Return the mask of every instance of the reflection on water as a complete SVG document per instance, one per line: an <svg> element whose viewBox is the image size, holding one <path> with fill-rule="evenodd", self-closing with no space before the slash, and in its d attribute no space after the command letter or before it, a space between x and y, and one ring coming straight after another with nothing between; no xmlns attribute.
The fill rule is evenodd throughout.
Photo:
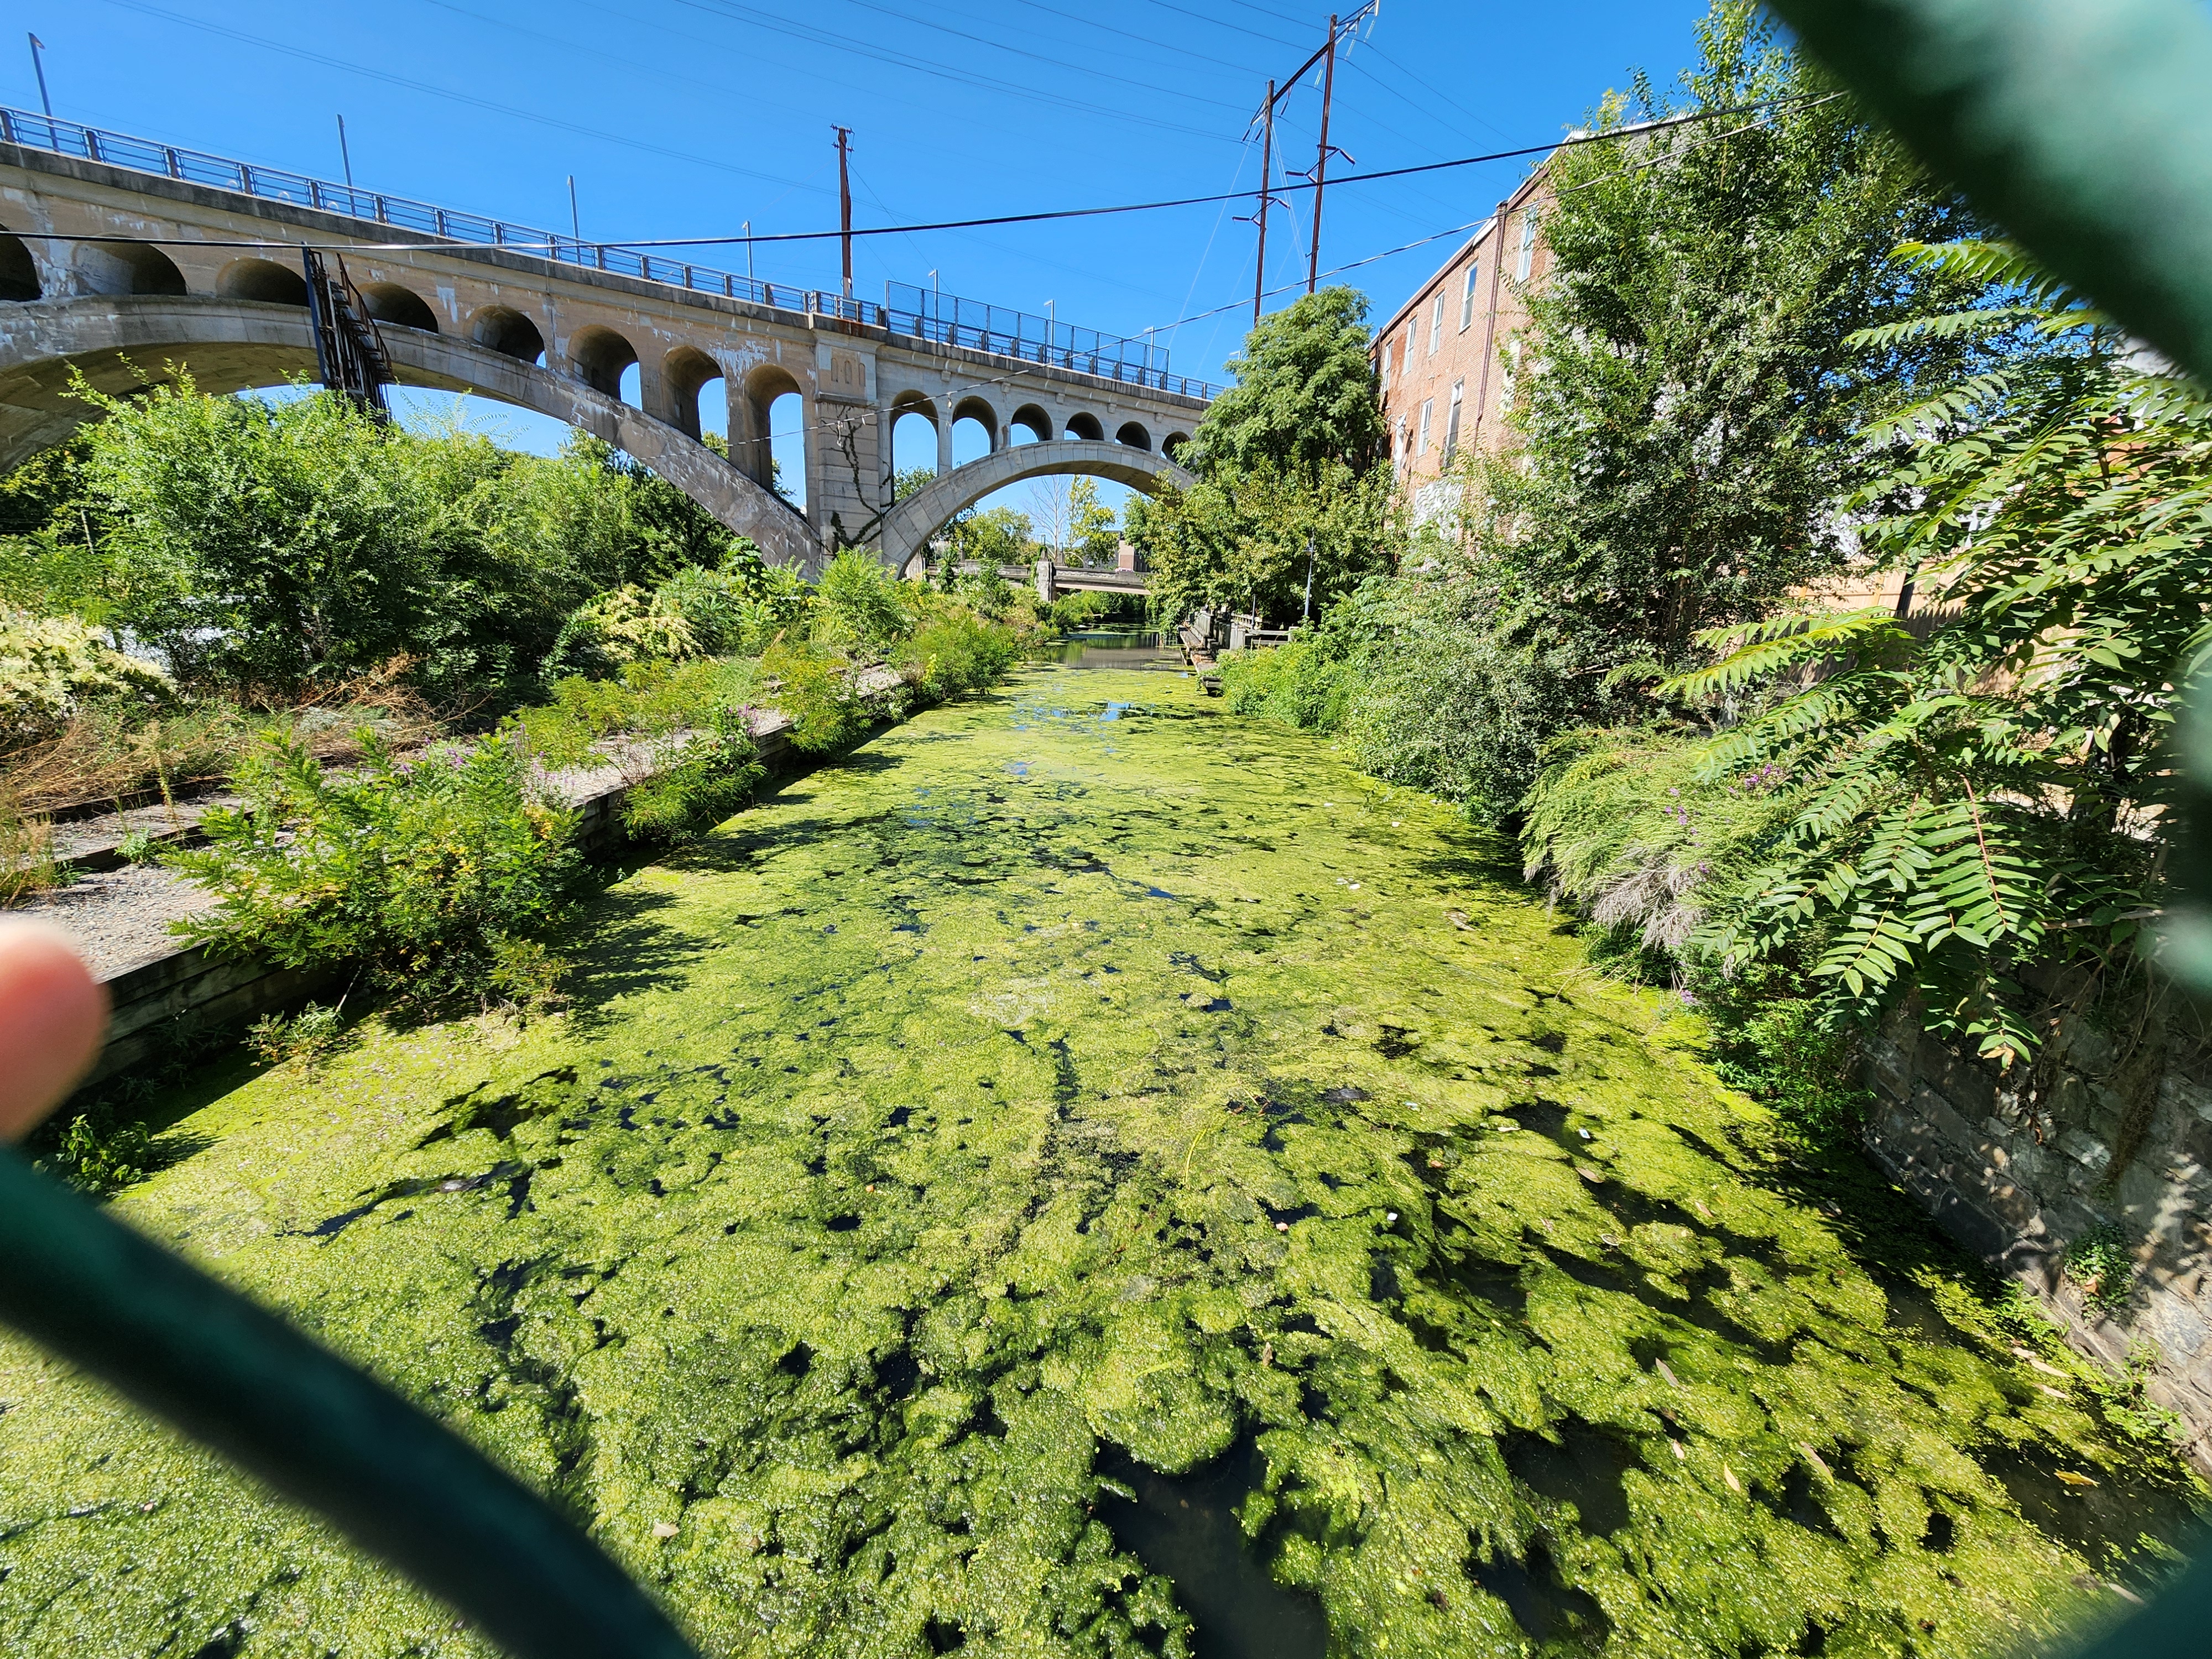
<svg viewBox="0 0 2212 1659"><path fill-rule="evenodd" d="M1154 629L1095 629L1066 634L1059 640L1036 649L1036 660L1086 669L1133 669L1182 668L1181 650L1164 643L1164 634Z"/></svg>
<svg viewBox="0 0 2212 1659"><path fill-rule="evenodd" d="M1328 1630L1322 1609L1313 1595L1276 1584L1247 1545L1237 1510L1261 1481L1265 1461L1249 1440L1211 1466L1180 1478L1159 1474L1113 1447L1102 1448L1097 1470L1135 1492L1134 1501L1107 1495L1099 1509L1119 1543L1135 1553L1149 1570L1172 1577L1178 1599L1194 1620L1191 1651L1196 1659L1322 1659Z"/></svg>

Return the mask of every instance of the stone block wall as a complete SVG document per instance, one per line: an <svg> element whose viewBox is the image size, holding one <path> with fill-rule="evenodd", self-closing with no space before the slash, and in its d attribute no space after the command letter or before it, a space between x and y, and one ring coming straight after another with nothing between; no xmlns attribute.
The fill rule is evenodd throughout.
<svg viewBox="0 0 2212 1659"><path fill-rule="evenodd" d="M2146 1393L2184 1419L2194 1462L2212 1471L2212 1060L2187 1010L2150 1008L2117 1036L2076 1013L2062 1015L2034 1068L2008 1075L1953 1051L1922 1031L1917 1006L1898 1009L1867 1047L1867 1080L1877 1100L1863 1129L1868 1152L1957 1241L2027 1287L2065 1326L2073 1346L2118 1368L2136 1356L2149 1363ZM2108 1311L2093 1302L2064 1266L2069 1248L2097 1229L2116 1230L2136 1265L2126 1306Z"/></svg>

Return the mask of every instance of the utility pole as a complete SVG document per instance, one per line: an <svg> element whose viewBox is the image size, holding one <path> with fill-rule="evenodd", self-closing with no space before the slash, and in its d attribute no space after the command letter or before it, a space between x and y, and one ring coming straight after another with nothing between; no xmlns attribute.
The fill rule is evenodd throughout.
<svg viewBox="0 0 2212 1659"><path fill-rule="evenodd" d="M848 164L850 130L843 126L836 126L839 165L843 295L849 300L853 292L852 223Z"/></svg>
<svg viewBox="0 0 2212 1659"><path fill-rule="evenodd" d="M748 282L753 282L755 274L754 259L754 246L751 239L750 221L744 221L741 225L745 239Z"/></svg>
<svg viewBox="0 0 2212 1659"><path fill-rule="evenodd" d="M1272 201L1271 185L1273 118L1276 98L1276 82L1268 81L1267 100L1263 108L1263 165L1256 216L1258 235L1258 248L1252 325L1256 328L1261 319L1265 282L1265 258L1267 212Z"/></svg>
<svg viewBox="0 0 2212 1659"><path fill-rule="evenodd" d="M1337 15L1330 16L1328 39L1325 49L1323 91L1316 163L1314 175L1315 189L1312 239L1310 246L1308 295L1313 294L1316 288L1327 161L1330 154L1329 129L1336 40L1339 26Z"/></svg>
<svg viewBox="0 0 2212 1659"><path fill-rule="evenodd" d="M354 175L351 167L345 122L342 112L337 115L337 125L341 149L342 163L349 198L354 190Z"/></svg>
<svg viewBox="0 0 2212 1659"><path fill-rule="evenodd" d="M580 223L575 182L573 173L567 178L568 191L572 210L572 238L579 247L579 258L580 258Z"/></svg>
<svg viewBox="0 0 2212 1659"><path fill-rule="evenodd" d="M44 76L41 53L45 44L33 33L30 33L28 39L34 65L34 70L40 92L42 106L50 127L54 120L46 79Z"/></svg>

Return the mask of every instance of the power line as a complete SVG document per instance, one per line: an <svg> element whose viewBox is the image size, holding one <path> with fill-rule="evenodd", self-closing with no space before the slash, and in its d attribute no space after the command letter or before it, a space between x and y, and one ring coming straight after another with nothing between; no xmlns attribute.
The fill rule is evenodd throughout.
<svg viewBox="0 0 2212 1659"><path fill-rule="evenodd" d="M1826 102L1841 94L1798 95L1635 124L1633 127L1574 135L1552 143L1394 168L1346 174L1329 182L1337 185L1379 182L1493 162L1530 158L1741 114L1808 102ZM849 233L853 237L896 235L1127 215L1243 200L1256 196L1260 191L1240 191L1144 202L875 227L854 226ZM338 251L425 251L465 257L489 246L444 240L310 244L262 239L185 239L87 235L70 239L86 242L141 242L160 240L214 247L310 246ZM826 240L848 234L843 229L668 238L603 239L592 246L622 250L730 246ZM1285 183L1275 188L1286 194L1314 189L1312 181ZM510 240L501 249L526 251L541 245Z"/></svg>
<svg viewBox="0 0 2212 1659"><path fill-rule="evenodd" d="M1217 142L1226 142L1222 134L1046 92L1036 87L967 72L909 53L858 43L847 37L775 17L729 0L677 0L677 3L738 21L744 21L807 44L848 53L987 90L995 91L1084 112Z"/></svg>
<svg viewBox="0 0 2212 1659"><path fill-rule="evenodd" d="M1091 76L1158 95L1164 92L1168 95L1241 113L1241 106L1191 93L1170 91L1152 82L1136 79L1009 45L1002 40L972 33L870 0L846 0L854 6L952 36L957 39L1075 73Z"/></svg>
<svg viewBox="0 0 2212 1659"><path fill-rule="evenodd" d="M462 93L218 24L190 17L140 0L106 0L106 3L300 59L361 76L390 85L461 103L495 113L671 159L765 182L787 184L788 180L769 174Z"/></svg>

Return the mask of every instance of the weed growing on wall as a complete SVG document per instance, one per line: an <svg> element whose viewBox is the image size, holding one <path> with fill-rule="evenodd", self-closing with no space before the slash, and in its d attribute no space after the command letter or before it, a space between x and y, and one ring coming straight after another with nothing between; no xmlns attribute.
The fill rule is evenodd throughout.
<svg viewBox="0 0 2212 1659"><path fill-rule="evenodd" d="M498 735L426 751L403 762L374 740L352 774L330 775L296 741L273 736L240 771L240 807L212 809L201 822L210 844L167 854L164 861L222 896L217 907L174 925L181 937L235 954L260 953L287 967L361 959L395 993L425 1006L459 996L499 1001L491 980L512 940L544 941L567 920L577 894L580 858L572 844L574 816L538 799L520 744Z"/></svg>

